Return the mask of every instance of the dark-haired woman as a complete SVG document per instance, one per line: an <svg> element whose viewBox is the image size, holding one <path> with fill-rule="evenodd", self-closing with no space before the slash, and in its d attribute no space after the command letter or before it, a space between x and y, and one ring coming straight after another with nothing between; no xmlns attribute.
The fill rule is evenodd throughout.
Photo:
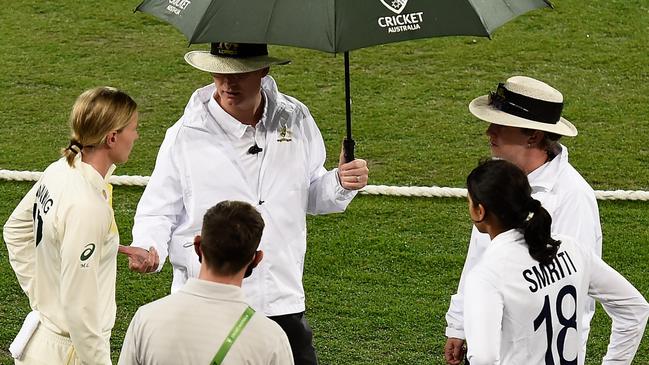
<svg viewBox="0 0 649 365"><path fill-rule="evenodd" d="M36 316L29 315L26 323L36 320L35 332L28 333L26 347L17 345L12 354L18 364L111 364L109 338L115 321L116 309L115 297L116 265L119 237L110 203L111 190L107 180L114 169L114 164L126 162L137 137L138 113L136 104L126 93L110 87L100 87L83 92L77 99L70 114L71 142L62 152L63 157L49 166L39 180L18 205L5 225L3 231L11 264Z"/></svg>
<svg viewBox="0 0 649 365"><path fill-rule="evenodd" d="M489 123L486 131L489 141L491 156L512 162L526 173L532 189L532 196L541 202L553 218L552 233L573 236L600 257L602 250L602 233L597 202L594 190L570 163L567 148L560 143L561 138L577 136L577 128L563 116L564 97L560 91L542 81L524 76L512 76L487 95L476 97L469 105L470 112L480 120ZM464 357L464 341L463 312L466 275L480 260L490 241L488 235L482 234L473 227L464 266L456 294L452 296L447 314L445 357L449 365L458 365ZM590 322L595 310L595 301L587 297L580 305L583 311L581 328L582 348L580 354L584 355L590 326Z"/></svg>
<svg viewBox="0 0 649 365"><path fill-rule="evenodd" d="M533 199L527 177L517 166L503 160L491 160L481 164L470 173L467 182L470 217L479 231L488 234L492 240L481 260L468 275L465 289L464 322L468 351L468 359L471 365L494 364L530 365L577 364L581 343L580 335L582 311L576 309L588 295L602 304L613 321L609 347L603 363L631 364L643 334L649 312L649 304L631 284L592 252L567 236L550 237L551 217L538 200Z"/></svg>

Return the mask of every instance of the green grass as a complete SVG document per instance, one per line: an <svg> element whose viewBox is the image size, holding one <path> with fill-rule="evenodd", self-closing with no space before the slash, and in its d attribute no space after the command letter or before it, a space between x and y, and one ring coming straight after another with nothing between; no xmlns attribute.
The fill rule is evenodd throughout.
<svg viewBox="0 0 649 365"><path fill-rule="evenodd" d="M649 4L644 0L618 0L591 2L569 0L558 2L555 10L544 9L523 16L497 30L492 40L469 37L429 39L369 48L351 52L354 131L358 156L369 160L372 184L462 187L467 172L488 152L483 124L468 113L467 104L474 97L486 93L509 76L523 73L546 81L560 89L566 97L565 116L577 126L580 136L563 141L570 149L573 164L596 189L648 189L645 167L649 161L649 65L646 46L649 42ZM58 149L67 143L67 116L76 96L89 87L106 84L127 90L140 104L141 135L130 160L116 174L149 175L166 128L175 123L193 89L209 82L209 77L185 64L181 57L186 51L206 47L190 46L177 30L147 15L130 13L138 1L83 2L63 0L9 2L0 14L0 169L41 171L58 156ZM345 214L310 218L305 280L309 318L315 333L316 346L323 364L442 364L444 315L461 271L470 229L464 200L358 196ZM271 47L272 54L293 59L292 65L272 68L281 90L300 99L310 107L328 145L328 167L334 166L344 132L343 57L290 47ZM649 285L644 278L649 252L649 217L646 202L601 202L605 259L632 281L645 296L649 295ZM137 307L166 294L171 283L169 266L161 274L140 276L127 271L124 258L118 258L118 317L113 333L113 355L117 357L126 326ZM6 259L6 247L0 247L0 363L10 363L7 348L29 308ZM142 188L116 187L115 211L123 242L129 243L133 215ZM603 310L597 311L587 363L596 364L606 350L609 323ZM31 184L0 181L0 223L4 221ZM649 350L646 335L634 363L649 364Z"/></svg>

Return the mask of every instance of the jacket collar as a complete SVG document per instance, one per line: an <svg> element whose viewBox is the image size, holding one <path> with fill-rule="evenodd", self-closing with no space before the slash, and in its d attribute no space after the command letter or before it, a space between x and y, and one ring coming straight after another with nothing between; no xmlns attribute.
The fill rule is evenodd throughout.
<svg viewBox="0 0 649 365"><path fill-rule="evenodd" d="M212 116L213 118L226 133L234 136L237 138L242 138L248 126L240 122L225 111L212 96L206 103L207 110ZM262 88L262 97L264 101L264 107L262 116L257 125L264 126L267 118L268 100Z"/></svg>
<svg viewBox="0 0 649 365"><path fill-rule="evenodd" d="M555 158L550 161L545 163L535 170L528 174L528 180L534 193L544 191L551 191L557 182L559 176L562 171L568 164L568 151L565 146L561 145L561 151Z"/></svg>
<svg viewBox="0 0 649 365"><path fill-rule="evenodd" d="M225 132L239 138L243 136L247 127L223 110L213 97L217 87L212 83L195 91L185 109L185 113L195 116L184 122L187 127L213 131L218 128L214 124L215 119ZM259 123L264 127L268 128L267 124L275 112L280 111L287 108L286 101L279 97L279 93L275 80L270 76L266 76L262 79L261 88L262 96L265 102L262 117Z"/></svg>

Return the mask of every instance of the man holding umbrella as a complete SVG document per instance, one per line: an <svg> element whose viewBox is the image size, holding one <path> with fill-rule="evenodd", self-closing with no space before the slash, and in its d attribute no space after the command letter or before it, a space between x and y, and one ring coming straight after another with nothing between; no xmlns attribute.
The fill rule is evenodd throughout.
<svg viewBox="0 0 649 365"><path fill-rule="evenodd" d="M268 56L266 44L212 43L210 52L192 51L185 55L186 63L213 76L213 83L195 91L191 97L180 120L168 130L159 151L154 171L138 205L133 232L133 245L119 249L129 256L129 268L139 272L159 271L168 255L173 267L172 293L176 291L190 278L198 276L200 265L191 240L200 232L202 216L209 207L223 200L238 200L250 203L260 212L266 224L260 247L265 252L264 260L243 285L247 300L254 309L277 322L288 335L296 364L317 364L317 358L312 343L312 334L304 316L305 298L302 280L306 243L306 214L321 214L344 211L358 190L368 183L368 170L366 162L360 159L345 163L341 152L338 168L328 171L324 168L325 148L321 134L307 107L294 98L280 93L274 80L268 75L270 66L285 64L289 62Z"/></svg>

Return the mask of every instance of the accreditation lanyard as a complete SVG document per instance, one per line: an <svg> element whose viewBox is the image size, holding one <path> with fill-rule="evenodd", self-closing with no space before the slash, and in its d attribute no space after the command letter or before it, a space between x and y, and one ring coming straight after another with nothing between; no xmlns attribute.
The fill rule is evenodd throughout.
<svg viewBox="0 0 649 365"><path fill-rule="evenodd" d="M240 334L247 324L255 312L249 305L235 324L217 352L212 361L210 365L220 365L229 351L231 347Z"/></svg>

